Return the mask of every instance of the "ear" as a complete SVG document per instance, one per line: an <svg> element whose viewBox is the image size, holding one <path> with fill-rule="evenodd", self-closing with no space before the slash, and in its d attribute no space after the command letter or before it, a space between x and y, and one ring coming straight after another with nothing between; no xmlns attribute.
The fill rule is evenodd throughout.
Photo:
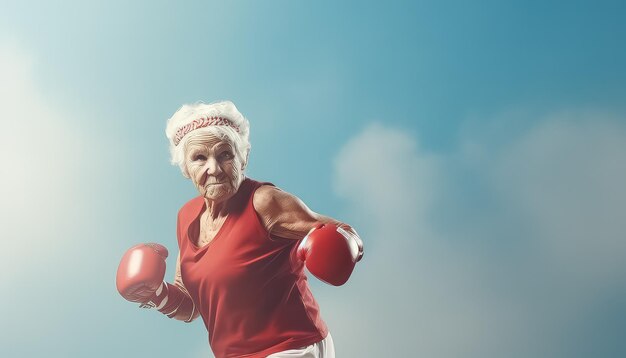
<svg viewBox="0 0 626 358"><path fill-rule="evenodd" d="M188 179L191 179L191 177L187 169L186 164L183 164L182 168L181 166L181 171L184 177Z"/></svg>
<svg viewBox="0 0 626 358"><path fill-rule="evenodd" d="M249 157L250 150L249 149L246 151L245 160L242 164L242 168L240 169L244 170L247 166L248 161Z"/></svg>

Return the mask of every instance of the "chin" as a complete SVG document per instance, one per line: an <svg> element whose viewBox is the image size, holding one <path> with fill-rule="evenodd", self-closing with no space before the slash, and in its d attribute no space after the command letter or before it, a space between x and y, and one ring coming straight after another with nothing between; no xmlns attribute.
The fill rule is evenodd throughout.
<svg viewBox="0 0 626 358"><path fill-rule="evenodd" d="M219 185L219 188L214 188L208 187L204 193L204 197L210 200L216 201L220 201L225 200L232 196L235 193L230 185Z"/></svg>

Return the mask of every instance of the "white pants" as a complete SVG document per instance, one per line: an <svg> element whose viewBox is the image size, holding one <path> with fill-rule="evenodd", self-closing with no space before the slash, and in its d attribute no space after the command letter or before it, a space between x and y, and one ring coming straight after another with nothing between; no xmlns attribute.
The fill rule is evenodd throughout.
<svg viewBox="0 0 626 358"><path fill-rule="evenodd" d="M335 354L333 341L331 336L329 332L326 338L316 343L302 348L296 349L287 350L271 354L266 358L335 358Z"/></svg>

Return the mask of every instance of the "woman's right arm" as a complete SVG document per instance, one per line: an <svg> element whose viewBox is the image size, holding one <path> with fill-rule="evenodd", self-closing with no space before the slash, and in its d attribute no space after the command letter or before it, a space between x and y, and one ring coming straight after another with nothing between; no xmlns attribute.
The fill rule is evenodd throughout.
<svg viewBox="0 0 626 358"><path fill-rule="evenodd" d="M196 319L200 315L196 305L191 298L183 282L181 273L180 264L180 251L177 256L177 260L175 270L174 287L180 290L183 295L179 298L181 301L173 315L167 315L171 318L187 322L190 322Z"/></svg>

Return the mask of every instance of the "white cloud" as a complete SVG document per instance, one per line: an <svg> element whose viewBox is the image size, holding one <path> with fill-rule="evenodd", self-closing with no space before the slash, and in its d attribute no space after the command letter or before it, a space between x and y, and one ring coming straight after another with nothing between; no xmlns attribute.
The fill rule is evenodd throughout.
<svg viewBox="0 0 626 358"><path fill-rule="evenodd" d="M417 142L409 136L376 123L366 128L361 134L346 144L335 160L335 190L340 196L349 200L354 210L363 211L363 215L376 217L398 230L403 230L403 239L410 233L413 235L422 234L427 227L424 222L415 222L414 220L426 220L429 207L433 201L432 187L437 187L440 175L439 160L436 156L417 152ZM407 222L406 218L407 214L414 219ZM373 229L380 228L378 224Z"/></svg>
<svg viewBox="0 0 626 358"><path fill-rule="evenodd" d="M36 86L33 76L33 59L14 43L0 43L0 89L0 114L3 129L0 133L0 153L3 166L2 183L0 187L0 211L2 234L0 257L4 272L10 274L2 276L2 283L17 277L22 277L35 268L24 256L26 250L30 259L40 260L46 258L71 236L63 234L71 228L72 218L76 214L77 184L75 172L76 164L82 160L80 148L84 147L84 137L68 120L68 113L62 113L54 108ZM65 213L66 217L57 214Z"/></svg>
<svg viewBox="0 0 626 358"><path fill-rule="evenodd" d="M416 141L405 133L376 124L368 127L342 149L336 160L336 189L339 194L354 204L355 213L347 216L365 218L363 225L358 227L366 242L366 255L354 278L353 285L343 297L332 297L334 311L326 315L337 345L348 345L343 354L364 357L391 356L449 356L473 350L482 331L487 329L481 318L482 303L474 294L472 269L458 252L448 249L435 235L429 221L429 214L442 190L443 158L421 151Z"/></svg>
<svg viewBox="0 0 626 358"><path fill-rule="evenodd" d="M625 253L626 193L622 184L626 181L626 130L616 122L591 114L576 118L570 114L543 120L539 126L520 133L509 143L478 136L461 138L461 152L437 156L422 150L413 138L401 131L373 124L347 143L337 156L335 186L338 194L354 205L346 217L353 217L365 241L366 255L345 292L321 291L320 304L332 308L324 313L338 347L347 355L365 357L390 356L463 357L506 356L560 356L587 344L576 340L574 332L585 331L585 318L592 316L601 301L626 273ZM480 195L471 193L479 187Z"/></svg>
<svg viewBox="0 0 626 358"><path fill-rule="evenodd" d="M110 199L117 196L111 188L116 184L105 172L111 167L113 151L104 151L107 143L94 133L93 122L84 121L79 109L62 107L42 90L34 75L42 64L16 41L0 41L0 142L2 173L0 187L0 284L7 289L0 301L3 307L10 308L3 316L6 328L2 330L2 345L11 353L20 356L40 356L40 351L53 341L58 350L76 349L75 345L66 342L64 337L78 337L80 326L71 324L71 319L89 311L86 305L103 305L95 301L106 298L99 291L115 293L110 277L114 277L115 264L106 262L112 237L102 230L111 210L106 207ZM91 319L98 319L98 313L88 312ZM125 165L119 157L119 166ZM109 269L110 273L103 272L103 268Z"/></svg>
<svg viewBox="0 0 626 358"><path fill-rule="evenodd" d="M561 270L584 283L601 279L615 280L617 275L624 275L626 248L626 188L626 128L616 122L603 120L601 115L588 114L589 120L580 120L574 113L550 118L501 153L490 174L494 187L503 198L522 208L536 228L537 239L541 249L555 265L555 269Z"/></svg>
<svg viewBox="0 0 626 358"><path fill-rule="evenodd" d="M44 355L61 356L111 356L109 349L102 346L102 336L117 340L115 351L146 351L145 345L157 335L176 338L179 346L155 347L151 349L196 353L195 341L207 352L206 331L202 325L188 326L168 319L157 312L138 311L137 305L126 302L117 293L115 287L115 272L123 251L136 242L157 240L172 233L147 234L154 219L146 218L136 203L138 194L129 192L138 184L134 177L148 178L144 167L130 161L137 157L133 151L139 144L135 137L130 144L112 121L101 118L100 109L64 105L45 91L35 74L49 69L17 41L9 42L0 40L0 153L3 166L0 189L0 283L6 289L0 300L0 305L9 308L3 315L0 344L10 356L35 357ZM160 184L152 182L152 190Z"/></svg>

